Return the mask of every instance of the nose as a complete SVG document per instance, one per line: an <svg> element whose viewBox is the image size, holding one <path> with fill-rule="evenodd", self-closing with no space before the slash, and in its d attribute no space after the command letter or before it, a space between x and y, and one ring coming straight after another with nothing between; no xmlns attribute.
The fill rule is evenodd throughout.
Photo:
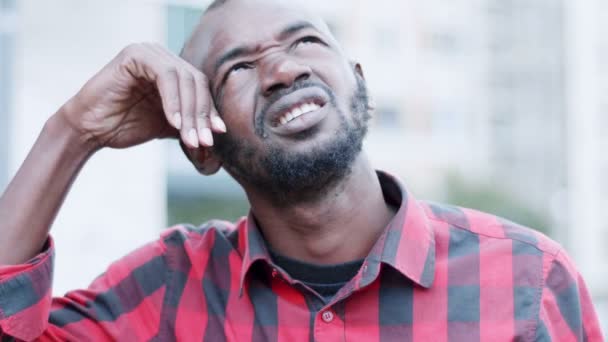
<svg viewBox="0 0 608 342"><path fill-rule="evenodd" d="M265 68L263 68L263 75L261 80L261 84L264 96L268 97L278 90L291 87L296 82L308 79L311 75L312 71L310 67L299 63L291 58L280 57L270 62L270 64Z"/></svg>

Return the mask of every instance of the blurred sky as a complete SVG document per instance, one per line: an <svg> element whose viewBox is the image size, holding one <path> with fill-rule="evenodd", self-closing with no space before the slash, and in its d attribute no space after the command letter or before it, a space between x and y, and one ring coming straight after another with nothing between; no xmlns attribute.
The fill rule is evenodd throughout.
<svg viewBox="0 0 608 342"><path fill-rule="evenodd" d="M374 0L308 0L302 3L321 14L352 57L362 63L377 108L365 147L377 167L399 174L418 197L450 202L489 211L540 230L562 243L578 264L588 282L606 325L608 300L608 252L603 246L608 240L608 182L608 96L608 63L602 63L608 55L608 2L597 0L458 0L452 1ZM177 52L208 2L204 1L136 0L58 0L50 2L31 0L0 0L0 190L4 187L19 166L46 119L128 42L157 41ZM71 288L86 286L108 263L156 236L165 226L185 221L197 223L210 217L234 218L247 212L247 204L239 187L225 174L201 178L186 161L175 143L155 142L126 151L102 151L85 167L53 229L58 250L55 292L59 294Z"/></svg>

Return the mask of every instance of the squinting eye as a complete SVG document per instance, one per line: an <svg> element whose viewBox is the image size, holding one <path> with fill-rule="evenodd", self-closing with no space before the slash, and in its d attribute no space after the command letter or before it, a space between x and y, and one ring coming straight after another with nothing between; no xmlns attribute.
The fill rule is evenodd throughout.
<svg viewBox="0 0 608 342"><path fill-rule="evenodd" d="M320 44L324 43L318 38L313 36L307 36L298 40L295 45L297 46L300 45L319 44Z"/></svg>
<svg viewBox="0 0 608 342"><path fill-rule="evenodd" d="M244 70L251 69L254 67L253 64L252 64L248 62L242 62L244 63L239 63L233 66L229 71L229 75L232 74L237 73Z"/></svg>

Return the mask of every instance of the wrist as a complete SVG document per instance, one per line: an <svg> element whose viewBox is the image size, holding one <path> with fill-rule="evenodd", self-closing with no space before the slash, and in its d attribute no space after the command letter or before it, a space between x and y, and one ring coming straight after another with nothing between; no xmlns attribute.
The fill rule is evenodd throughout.
<svg viewBox="0 0 608 342"><path fill-rule="evenodd" d="M48 120L45 125L44 130L49 132L51 136L66 143L66 145L72 152L87 158L101 148L100 147L90 134L80 127L72 120L75 107L68 102L63 106L52 116Z"/></svg>

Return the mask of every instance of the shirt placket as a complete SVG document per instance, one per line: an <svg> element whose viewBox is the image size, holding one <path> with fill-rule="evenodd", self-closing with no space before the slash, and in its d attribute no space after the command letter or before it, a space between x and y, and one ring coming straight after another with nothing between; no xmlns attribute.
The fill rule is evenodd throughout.
<svg viewBox="0 0 608 342"><path fill-rule="evenodd" d="M345 331L345 323L343 319L344 315L339 315L335 307L328 304L316 313L314 323L314 341L322 342L327 341L344 341L345 337L344 333Z"/></svg>
<svg viewBox="0 0 608 342"><path fill-rule="evenodd" d="M371 269L370 264L367 259L363 264L358 274L341 289L330 303L322 307L316 312L314 323L314 341L345 341L346 337L345 314L345 304L355 293L361 289L362 281L369 277L370 283L375 279L378 273L378 263L372 263ZM365 286L370 284L366 283Z"/></svg>

